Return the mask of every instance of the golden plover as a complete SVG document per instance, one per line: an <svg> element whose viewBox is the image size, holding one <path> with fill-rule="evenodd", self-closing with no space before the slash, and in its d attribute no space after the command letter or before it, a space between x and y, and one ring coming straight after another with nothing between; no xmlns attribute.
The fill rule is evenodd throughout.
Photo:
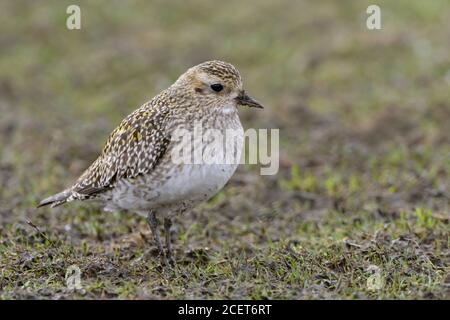
<svg viewBox="0 0 450 320"><path fill-rule="evenodd" d="M243 144L244 132L237 113L237 105L262 108L261 104L245 93L240 74L233 65L220 61L208 61L188 69L176 82L126 117L110 135L104 148L100 155L72 186L61 192L41 201L38 207L49 205L53 207L75 200L97 200L104 204L107 211L125 209L145 216L152 232L154 241L164 260L164 255L157 228L157 215L163 216L164 223L167 258L173 262L170 235L170 229L173 217L190 209L199 203L208 199L220 191L234 173L238 165ZM204 162L174 161L175 149L187 143L174 139L174 134L182 129L191 133L199 123L207 130L213 129L223 133L233 130L235 139L232 150L225 149L227 153L232 152L238 161L224 162ZM186 140L193 144L188 146L193 153L205 150L205 145ZM202 142L218 143L215 139L211 140L200 137ZM199 138L194 137L194 141L198 142Z"/></svg>

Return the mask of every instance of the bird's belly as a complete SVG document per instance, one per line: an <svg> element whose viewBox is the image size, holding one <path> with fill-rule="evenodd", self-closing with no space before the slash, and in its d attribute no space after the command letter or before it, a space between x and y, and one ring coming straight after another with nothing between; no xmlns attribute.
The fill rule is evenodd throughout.
<svg viewBox="0 0 450 320"><path fill-rule="evenodd" d="M239 164L184 164L179 167L175 167L168 172L166 178L156 183L153 176L144 177L138 182L134 182L122 181L112 193L112 199L108 201L105 210L109 211L113 211L117 209L122 209L145 212L152 209L157 209L170 208L175 210L179 207L189 208L194 206L203 201L207 200L219 192L231 177Z"/></svg>
<svg viewBox="0 0 450 320"><path fill-rule="evenodd" d="M237 168L237 164L186 164L174 169L170 174L170 176L158 189L159 196L156 202L163 204L168 204L180 201L184 201L188 200L194 204L208 199L220 191L231 177Z"/></svg>

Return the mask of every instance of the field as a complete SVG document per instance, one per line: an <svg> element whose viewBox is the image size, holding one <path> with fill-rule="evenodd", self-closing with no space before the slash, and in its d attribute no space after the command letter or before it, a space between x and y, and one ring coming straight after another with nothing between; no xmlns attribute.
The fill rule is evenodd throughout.
<svg viewBox="0 0 450 320"><path fill-rule="evenodd" d="M367 7L372 1L156 1L80 1L82 30L66 29L66 8L72 1L2 1L0 12L0 299L356 299L450 299L449 234L450 204L450 6L447 0L377 1L382 13L382 30L366 29ZM240 70L247 90L267 107L263 110L242 110L241 119L245 128L280 128L280 168L277 175L260 176L258 165L243 165L219 195L174 222L173 237L177 266L170 268L160 266L146 221L128 212L105 213L91 204L75 203L53 209L35 209L39 200L69 186L97 156L108 135L121 119L174 81L187 68L211 58L232 62ZM65 279L67 269L74 264L80 269L82 290L68 290Z"/></svg>

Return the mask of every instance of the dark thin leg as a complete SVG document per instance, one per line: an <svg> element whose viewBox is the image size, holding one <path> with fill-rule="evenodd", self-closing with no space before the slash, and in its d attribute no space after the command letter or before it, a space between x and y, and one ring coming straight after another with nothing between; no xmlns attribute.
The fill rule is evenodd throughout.
<svg viewBox="0 0 450 320"><path fill-rule="evenodd" d="M172 254L171 237L170 229L172 225L172 220L169 218L164 218L164 223L165 235L167 254L167 258L171 264L175 261Z"/></svg>
<svg viewBox="0 0 450 320"><path fill-rule="evenodd" d="M150 227L153 237L155 243L159 251L160 255L163 255L163 248L161 244L157 227L158 226L158 222L157 220L154 212L150 212L148 215L146 220Z"/></svg>

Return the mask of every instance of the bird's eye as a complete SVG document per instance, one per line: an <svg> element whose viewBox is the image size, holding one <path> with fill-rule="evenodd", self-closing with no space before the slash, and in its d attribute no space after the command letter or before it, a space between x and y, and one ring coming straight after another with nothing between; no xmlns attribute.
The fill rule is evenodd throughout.
<svg viewBox="0 0 450 320"><path fill-rule="evenodd" d="M217 84L213 84L211 85L211 89L215 91L215 92L219 92L223 90L223 88L222 84L218 83Z"/></svg>

